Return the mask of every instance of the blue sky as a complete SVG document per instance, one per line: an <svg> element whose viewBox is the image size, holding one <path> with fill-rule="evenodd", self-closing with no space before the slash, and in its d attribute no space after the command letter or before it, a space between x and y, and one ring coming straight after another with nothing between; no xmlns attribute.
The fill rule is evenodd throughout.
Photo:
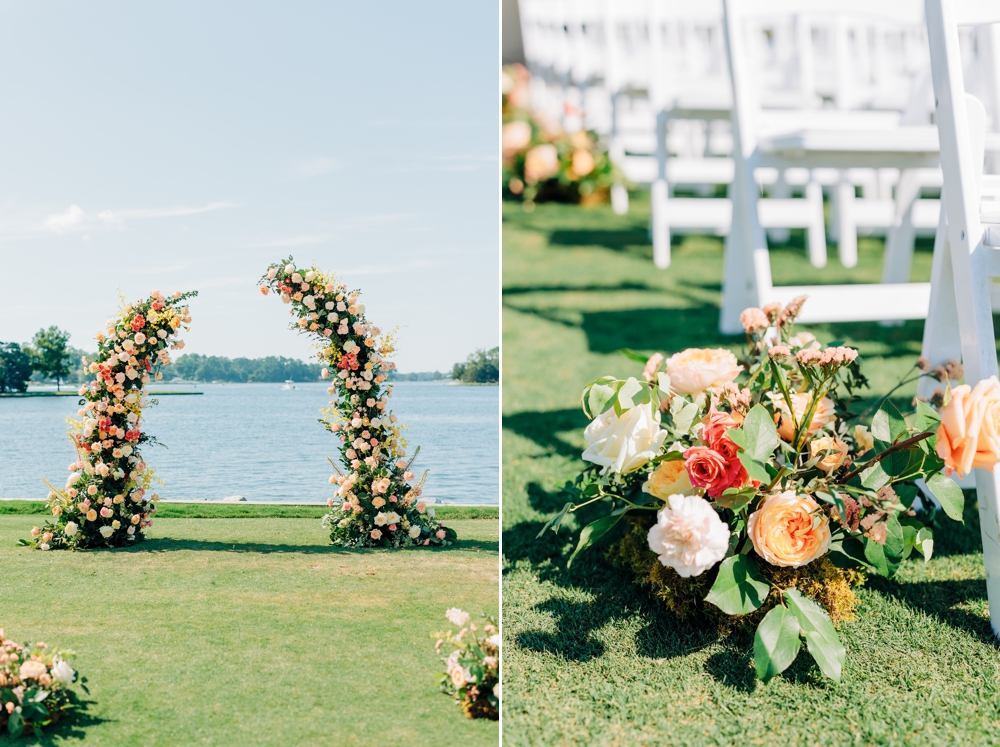
<svg viewBox="0 0 1000 747"><path fill-rule="evenodd" d="M369 317L384 330L401 324L400 370L444 370L476 348L499 345L498 91L499 15L496 4L475 2L167 2L0 2L0 341L27 341L38 327L54 324L72 332L71 344L85 348L117 304L118 290L133 299L155 290L198 289L186 353L308 357L310 344L290 331L283 304L260 295L254 284L269 263L292 253L298 262L317 263L361 290Z"/></svg>

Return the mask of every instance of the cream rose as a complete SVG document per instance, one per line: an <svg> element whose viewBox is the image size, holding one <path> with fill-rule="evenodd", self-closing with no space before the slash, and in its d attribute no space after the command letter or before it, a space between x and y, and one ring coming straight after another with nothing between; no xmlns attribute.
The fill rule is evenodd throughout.
<svg viewBox="0 0 1000 747"><path fill-rule="evenodd" d="M502 148L505 154L511 154L527 147L531 139L531 127L529 123L521 120L506 123L502 129Z"/></svg>
<svg viewBox="0 0 1000 747"><path fill-rule="evenodd" d="M718 387L735 380L742 370L734 354L724 349L706 349L690 348L668 358L666 362L666 371L670 378L672 390L678 393L692 395L700 393L711 387Z"/></svg>
<svg viewBox="0 0 1000 747"><path fill-rule="evenodd" d="M53 663L51 673L53 679L60 684L67 687L73 684L75 673L69 663L62 659L56 658Z"/></svg>
<svg viewBox="0 0 1000 747"><path fill-rule="evenodd" d="M955 387L952 391L950 400L943 410L941 422L937 432L936 450L945 462L947 475L955 472L962 478L976 468L992 471L1000 459L1000 383L994 375L977 383L974 388L966 384Z"/></svg>
<svg viewBox="0 0 1000 747"><path fill-rule="evenodd" d="M677 494L689 495L700 493L699 489L693 487L684 466L684 460L663 461L649 476L642 487L643 492L649 493L660 499L665 500L671 496Z"/></svg>
<svg viewBox="0 0 1000 747"><path fill-rule="evenodd" d="M782 493L768 496L748 518L748 532L755 550L764 560L773 565L783 567L801 567L822 556L829 548L831 537L828 517L819 513L820 522L814 527L814 513L819 511L819 506L813 498L789 490Z"/></svg>
<svg viewBox="0 0 1000 747"><path fill-rule="evenodd" d="M816 465L821 471L831 472L842 466L848 455L848 445L835 437L823 436L810 442L810 458L822 457Z"/></svg>
<svg viewBox="0 0 1000 747"><path fill-rule="evenodd" d="M601 473L613 472L624 473L630 472L642 466L657 454L668 434L659 427L659 412L654 413L649 402L629 409L620 417L611 409L595 418L583 432L589 447L582 454L583 459L605 467Z"/></svg>
<svg viewBox="0 0 1000 747"><path fill-rule="evenodd" d="M778 416L777 429L780 437L789 442L795 437L795 428L792 421L787 404L782 394L769 392L769 396ZM833 421L835 417L835 406L833 400L827 397L823 397L816 406L814 413L807 429L807 435L812 436L820 429ZM800 424L811 404L813 396L812 392L791 393L792 400L795 411L795 423Z"/></svg>
<svg viewBox="0 0 1000 747"><path fill-rule="evenodd" d="M728 549L730 532L727 526L708 502L699 496L677 494L667 498L665 507L657 512L657 522L649 531L647 538L649 546L664 566L672 568L682 577L698 576L724 558Z"/></svg>

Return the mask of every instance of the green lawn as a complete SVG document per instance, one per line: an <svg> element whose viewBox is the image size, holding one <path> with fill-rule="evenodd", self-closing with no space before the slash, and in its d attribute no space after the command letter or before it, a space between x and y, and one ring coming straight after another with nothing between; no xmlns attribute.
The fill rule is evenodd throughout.
<svg viewBox="0 0 1000 747"><path fill-rule="evenodd" d="M55 744L118 745L438 745L456 740L469 745L497 745L498 724L468 719L435 685L439 667L430 633L448 626L443 613L450 606L496 615L498 611L498 521L485 519L449 521L459 533L459 546L445 550L347 551L334 549L316 518L158 518L147 541L127 550L42 553L15 545L41 517L3 514L0 518L0 625L12 639L42 640L78 651L77 666L91 681L88 711L53 727L46 740Z"/></svg>
<svg viewBox="0 0 1000 747"><path fill-rule="evenodd" d="M628 216L561 205L541 205L530 215L511 203L503 207L503 362L504 736L509 745L897 745L1000 744L1000 655L990 629L976 515L970 508L965 526L954 524L937 534L937 555L931 562L907 561L894 581L874 579L859 591L858 621L840 625L849 660L840 686L823 679L806 655L766 687L754 679L750 637L723 640L694 624L678 623L624 572L606 563L601 547L582 556L570 571L564 566L576 531L534 539L543 521L563 504L557 487L579 470L585 420L578 403L583 385L603 374L637 375L642 367L615 352L621 348L674 351L691 346L737 346L740 340L718 336L717 325L723 248L719 239L693 237L676 244L670 270L655 270L647 237L648 203L639 199ZM919 356L922 322L887 329L875 324L812 326L821 340L846 339L863 353L874 391L885 391ZM776 284L876 281L880 274L882 241L862 239L858 269L841 269L832 246L827 269L812 269L799 242L772 252ZM929 278L930 246L923 241L915 259L914 279ZM904 405L916 391L901 393Z"/></svg>

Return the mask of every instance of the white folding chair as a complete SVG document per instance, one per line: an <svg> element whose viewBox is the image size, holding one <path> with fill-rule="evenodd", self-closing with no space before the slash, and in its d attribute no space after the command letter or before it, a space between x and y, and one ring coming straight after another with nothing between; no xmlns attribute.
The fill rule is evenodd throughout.
<svg viewBox="0 0 1000 747"><path fill-rule="evenodd" d="M803 293L811 296L800 321L811 322L900 320L926 317L930 292L929 283L915 283L773 287L766 239L757 208L759 197L752 173L760 167L787 168L925 168L938 166L937 132L933 126L901 126L898 112L821 110L788 112L761 110L747 46L746 26L761 17L796 14L804 6L796 0L725 0L726 36L733 90L733 125L736 174L732 187L733 221L726 243L720 330L727 335L742 332L739 315L744 308L774 302L784 303ZM865 0L813 0L808 6L810 15L872 17L907 24L920 17L920 7L907 2L874 6Z"/></svg>
<svg viewBox="0 0 1000 747"><path fill-rule="evenodd" d="M1000 277L1000 189L1000 182L982 177L987 116L984 105L965 91L958 27L1000 23L1000 4L993 0L926 0L926 11L944 184L942 194L943 208L935 245L929 317L925 326L923 353L934 364L961 357L964 365L966 383L972 384L999 373L992 315L991 278ZM1000 469L994 472L974 470L978 499L991 624L995 635L1000 636L1000 532L998 498L1000 491Z"/></svg>

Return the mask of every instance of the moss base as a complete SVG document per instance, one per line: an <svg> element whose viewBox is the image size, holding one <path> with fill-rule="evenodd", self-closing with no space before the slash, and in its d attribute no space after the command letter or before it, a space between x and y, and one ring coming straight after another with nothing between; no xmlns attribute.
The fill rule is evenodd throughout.
<svg viewBox="0 0 1000 747"><path fill-rule="evenodd" d="M854 613L858 601L853 589L864 583L866 575L861 569L839 569L826 556L800 568L781 568L773 566L755 557L762 575L774 586L762 607L749 615L731 617L704 600L716 579L718 566L696 577L682 578L671 568L663 566L648 546L647 535L656 518L651 513L647 516L629 517L629 526L624 537L609 549L608 557L616 566L632 570L637 576L637 583L647 587L676 616L683 619L698 616L709 619L725 634L741 627L755 627L765 614L779 602L780 590L794 587L823 606L835 623L855 619Z"/></svg>

